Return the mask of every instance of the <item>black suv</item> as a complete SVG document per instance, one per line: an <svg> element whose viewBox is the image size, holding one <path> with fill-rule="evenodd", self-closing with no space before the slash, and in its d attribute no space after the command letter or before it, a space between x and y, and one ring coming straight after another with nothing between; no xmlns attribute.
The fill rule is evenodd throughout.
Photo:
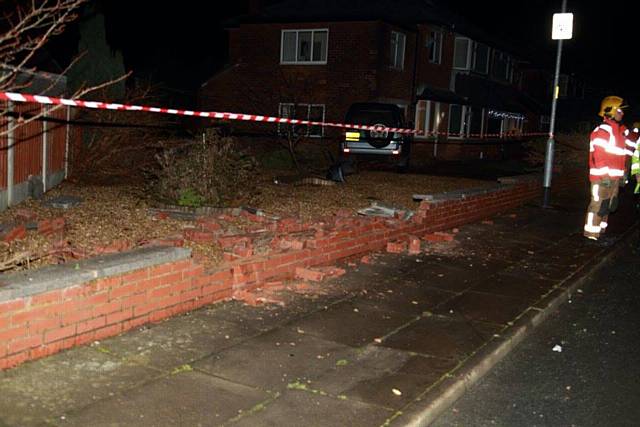
<svg viewBox="0 0 640 427"><path fill-rule="evenodd" d="M387 156L395 165L399 171L406 171L409 165L412 135L407 133L389 132L385 130L366 130L348 129L344 132L340 148L342 159L348 159L353 156L357 158ZM345 118L345 123L369 125L384 128L405 128L404 114L402 109L395 104L377 103L355 103L350 106Z"/></svg>

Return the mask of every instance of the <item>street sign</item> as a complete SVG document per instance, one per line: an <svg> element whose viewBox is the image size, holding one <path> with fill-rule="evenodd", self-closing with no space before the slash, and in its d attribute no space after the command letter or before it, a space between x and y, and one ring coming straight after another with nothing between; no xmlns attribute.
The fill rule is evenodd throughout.
<svg viewBox="0 0 640 427"><path fill-rule="evenodd" d="M563 40L572 38L573 20L573 13L556 13L553 15L552 38L554 40Z"/></svg>

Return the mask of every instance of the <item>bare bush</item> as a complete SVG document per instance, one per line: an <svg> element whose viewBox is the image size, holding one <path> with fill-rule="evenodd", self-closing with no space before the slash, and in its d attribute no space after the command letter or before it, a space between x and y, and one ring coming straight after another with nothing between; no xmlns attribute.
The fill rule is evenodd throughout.
<svg viewBox="0 0 640 427"><path fill-rule="evenodd" d="M232 206L240 204L250 198L254 193L256 186L257 161L244 151L239 149L232 138L220 136L215 130L208 130L200 141L193 141L187 146L168 149L155 157L160 168L154 172L154 192L159 199L167 203L198 207L203 205L218 206Z"/></svg>
<svg viewBox="0 0 640 427"><path fill-rule="evenodd" d="M180 144L173 136L175 132L175 118L151 113L143 113L127 114L126 112L109 110L82 110L76 117L84 137L74 148L71 158L71 172L73 180L91 183L115 182L124 180L129 182L144 180L145 171L156 166L155 154L168 147L169 143L161 143L162 139ZM158 102L159 88L147 82L141 82L136 87L127 89L125 104L152 104Z"/></svg>

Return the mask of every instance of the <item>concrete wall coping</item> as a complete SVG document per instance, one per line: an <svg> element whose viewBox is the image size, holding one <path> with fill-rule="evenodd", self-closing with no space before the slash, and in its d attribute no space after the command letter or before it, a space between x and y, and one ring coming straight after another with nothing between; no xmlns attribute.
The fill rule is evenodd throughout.
<svg viewBox="0 0 640 427"><path fill-rule="evenodd" d="M516 185L541 180L541 175L537 173L531 174L498 178L495 184L484 187L469 188L438 193L421 195L413 195L414 199L424 201L431 204L436 204L449 201L464 200L471 197L493 193L507 190Z"/></svg>
<svg viewBox="0 0 640 427"><path fill-rule="evenodd" d="M83 260L9 274L0 274L0 303L30 296L54 290L83 284L97 279L121 275L144 268L191 258L191 250L186 248L166 247L151 247L138 249L129 252L105 255Z"/></svg>

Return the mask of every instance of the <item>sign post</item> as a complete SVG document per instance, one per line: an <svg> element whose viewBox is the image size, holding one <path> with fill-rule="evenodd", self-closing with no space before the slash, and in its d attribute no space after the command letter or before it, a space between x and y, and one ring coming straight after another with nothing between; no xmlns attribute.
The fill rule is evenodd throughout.
<svg viewBox="0 0 640 427"><path fill-rule="evenodd" d="M559 78L562 48L563 40L572 38L573 22L573 13L566 13L566 0L562 1L562 13L557 13L553 15L552 39L558 40L558 44L552 98L552 104L550 122L549 136L546 147L544 171L543 192L543 202L542 206L546 208L550 208L551 190L551 181L553 169L553 162L555 141L554 137L555 121L557 100L559 92Z"/></svg>

